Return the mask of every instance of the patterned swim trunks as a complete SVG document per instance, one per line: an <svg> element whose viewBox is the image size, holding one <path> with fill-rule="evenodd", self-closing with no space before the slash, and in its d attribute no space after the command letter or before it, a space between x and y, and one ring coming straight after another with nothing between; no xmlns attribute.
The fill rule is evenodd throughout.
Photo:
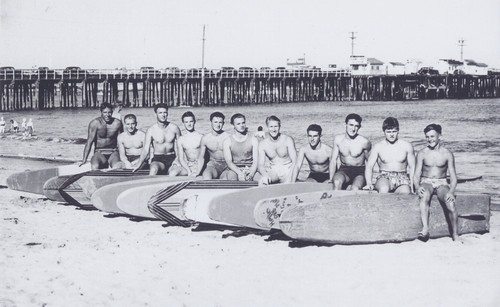
<svg viewBox="0 0 500 307"><path fill-rule="evenodd" d="M389 191L389 192L393 192L399 187L403 185L407 185L410 186L410 180L409 175L405 172L382 171L381 171L379 175L375 178L378 180L382 178L388 180L390 184Z"/></svg>

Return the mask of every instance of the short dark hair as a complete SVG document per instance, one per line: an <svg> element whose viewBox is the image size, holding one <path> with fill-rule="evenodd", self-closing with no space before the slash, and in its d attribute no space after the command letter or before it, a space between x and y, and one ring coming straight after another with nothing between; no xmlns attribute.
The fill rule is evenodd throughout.
<svg viewBox="0 0 500 307"><path fill-rule="evenodd" d="M184 118L188 117L192 117L194 121L195 120L196 122L196 119L194 113L190 111L187 111L183 113L181 117L182 122L184 119Z"/></svg>
<svg viewBox="0 0 500 307"><path fill-rule="evenodd" d="M390 129L395 129L399 130L399 123L397 119L393 117L388 117L383 121L382 130L384 131Z"/></svg>
<svg viewBox="0 0 500 307"><path fill-rule="evenodd" d="M246 118L243 114L239 113L236 113L232 115L230 121L231 124L234 124L234 120L238 118L244 118L242 119L246 120Z"/></svg>
<svg viewBox="0 0 500 307"><path fill-rule="evenodd" d="M257 131L263 131L263 127L262 126L258 126Z"/></svg>
<svg viewBox="0 0 500 307"><path fill-rule="evenodd" d="M104 109L108 108L112 110L114 110L114 108L111 104L107 103L103 103L100 105L100 109L101 113Z"/></svg>
<svg viewBox="0 0 500 307"><path fill-rule="evenodd" d="M362 121L362 117L360 115L353 113L349 114L348 114L345 119L345 121L346 125L347 123L350 119L354 119L356 121L361 125Z"/></svg>
<svg viewBox="0 0 500 307"><path fill-rule="evenodd" d="M314 124L312 124L308 126L307 131L307 132L311 131L315 131L319 133L319 135L322 135L322 127L320 125Z"/></svg>
<svg viewBox="0 0 500 307"><path fill-rule="evenodd" d="M153 108L155 113L157 113L157 110L160 108L165 108L168 112L168 105L164 103L157 103L159 104L155 104Z"/></svg>
<svg viewBox="0 0 500 307"><path fill-rule="evenodd" d="M266 125L270 124L269 123L269 121L277 121L280 127L281 125L281 120L277 117L278 116L272 115L266 118Z"/></svg>
<svg viewBox="0 0 500 307"><path fill-rule="evenodd" d="M441 125L432 123L434 124L432 124L427 125L424 129L424 133L426 133L432 130L436 131L439 135L440 134L442 133L442 129Z"/></svg>
<svg viewBox="0 0 500 307"><path fill-rule="evenodd" d="M222 118L224 121L225 117L224 114L220 112L214 112L212 113L211 113L210 117L210 121L212 121L214 117Z"/></svg>
<svg viewBox="0 0 500 307"><path fill-rule="evenodd" d="M136 124L137 123L137 119L135 115L133 114L127 114L126 116L125 114L123 121L124 121L130 118L135 120Z"/></svg>

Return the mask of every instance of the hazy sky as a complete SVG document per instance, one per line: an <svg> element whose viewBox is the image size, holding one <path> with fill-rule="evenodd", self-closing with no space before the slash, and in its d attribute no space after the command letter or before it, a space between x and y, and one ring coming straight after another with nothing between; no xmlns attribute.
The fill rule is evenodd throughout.
<svg viewBox="0 0 500 307"><path fill-rule="evenodd" d="M52 68L63 68L67 66L79 66L83 68L108 68L152 66L159 68L174 66L182 68L201 67L202 27L206 25L205 66L211 68L226 66L272 66L285 66L287 58L296 59L305 55L308 64L324 67L331 63L346 66L351 52L350 31L356 31L355 54L373 57L385 62L394 61L404 62L408 59L419 59L430 66L441 58L460 59L459 38L465 39L464 58L486 63L491 67L500 68L500 0L420 0L414 1L392 0L387 1L359 0L340 1L326 0L149 0L0 0L0 66L13 66L17 68L30 68L34 66L48 66Z"/></svg>

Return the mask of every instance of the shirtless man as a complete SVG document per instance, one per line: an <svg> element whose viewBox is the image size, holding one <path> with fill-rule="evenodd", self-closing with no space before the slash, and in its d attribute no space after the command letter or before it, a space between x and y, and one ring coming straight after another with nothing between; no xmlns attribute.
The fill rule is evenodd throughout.
<svg viewBox="0 0 500 307"><path fill-rule="evenodd" d="M420 199L420 205L421 217L423 226L422 231L418 234L420 240L425 241L429 240L429 231L428 227L429 219L429 208L433 194L436 194L440 203L445 204L448 218L451 224L452 234L452 240L458 240L458 217L455 205L455 191L457 184L457 180L454 157L454 154L440 144L440 140L442 129L440 125L435 124L431 124L425 127L424 131L428 146L417 153L417 155L414 179L415 189ZM446 177L448 171L451 179L449 186Z"/></svg>
<svg viewBox="0 0 500 307"><path fill-rule="evenodd" d="M413 181L415 166L415 159L413 147L409 142L398 139L399 129L399 123L397 118L389 117L384 120L382 128L385 135L385 139L375 144L368 159L366 167L365 176L367 184L364 189L373 190L372 175L374 164L378 163L380 174L376 179L375 188L379 193L384 193L393 192L403 194L409 194L413 192ZM406 172L409 168L409 174Z"/></svg>
<svg viewBox="0 0 500 307"><path fill-rule="evenodd" d="M144 144L145 137L145 133L137 129L137 117L133 114L127 114L124 118L123 122L125 127L125 131L118 136L118 149L120 157L121 163L116 167L119 168L132 169L136 166L143 148Z"/></svg>
<svg viewBox="0 0 500 307"><path fill-rule="evenodd" d="M261 180L259 180L259 185L266 185L276 183L287 183L292 182L293 169L296 162L297 153L296 152L294 141L291 137L280 133L281 122L279 118L273 115L266 118L266 124L268 129L269 137L267 137L259 143L258 164L258 169L262 176ZM266 156L269 160L269 165L266 170L265 163Z"/></svg>
<svg viewBox="0 0 500 307"><path fill-rule="evenodd" d="M136 171L142 164L149 154L150 148L152 145L155 154L151 160L150 169L150 175L164 174L164 173L168 174L169 169L176 158L175 145L175 141L180 137L181 133L178 126L168 121L168 107L165 103L160 103L153 106L157 122L148 129L145 136L144 143L139 160L133 170Z"/></svg>
<svg viewBox="0 0 500 307"><path fill-rule="evenodd" d="M196 176L198 173L198 158L203 135L195 130L195 125L196 121L195 116L191 111L188 111L183 114L181 118L186 131L186 133L179 138L177 142L177 149L178 157L176 161L174 161L173 165L170 169L169 174L171 176Z"/></svg>
<svg viewBox="0 0 500 307"><path fill-rule="evenodd" d="M91 166L92 170L107 168L109 166L114 169L119 162L120 164L120 159L117 147L117 140L118 136L123 130L122 122L112 117L113 109L111 105L107 103L103 103L100 107L101 116L90 121L88 128L88 136L83 153L83 158L80 166L86 163L92 147L94 145L94 153L91 159Z"/></svg>
<svg viewBox="0 0 500 307"><path fill-rule="evenodd" d="M292 182L296 182L300 169L302 166L304 158L306 159L309 165L310 171L308 178L304 181L309 182L324 182L329 180L330 176L329 166L330 164L330 158L332 154L332 148L329 146L321 142L322 130L321 126L312 123L307 129L307 133L309 144L304 146L299 150L296 163L293 171Z"/></svg>
<svg viewBox="0 0 500 307"><path fill-rule="evenodd" d="M218 179L227 167L224 157L223 146L224 141L229 137L229 134L223 130L225 116L219 112L215 112L210 115L210 119L212 131L204 136L201 141L201 145L198 160L198 173L202 175L204 179ZM209 156L209 160L204 170L203 171L205 153L208 150Z"/></svg>
<svg viewBox="0 0 500 307"><path fill-rule="evenodd" d="M335 136L334 141L332 154L330 162L330 179L333 183L335 190L340 190L345 187L350 190L358 190L363 188L366 184L365 177L365 162L368 158L371 147L371 142L366 138L358 134L361 127L362 118L357 114L351 113L345 117L345 133ZM337 170L337 164L339 158L340 160L340 166Z"/></svg>
<svg viewBox="0 0 500 307"><path fill-rule="evenodd" d="M231 135L224 141L223 146L224 157L228 168L222 173L221 178L229 180L250 181L260 179L260 175L257 171L258 153L258 149L259 141L250 133L248 131L246 124L246 119L244 115L236 112L231 118L231 123L234 128L234 134Z"/></svg>

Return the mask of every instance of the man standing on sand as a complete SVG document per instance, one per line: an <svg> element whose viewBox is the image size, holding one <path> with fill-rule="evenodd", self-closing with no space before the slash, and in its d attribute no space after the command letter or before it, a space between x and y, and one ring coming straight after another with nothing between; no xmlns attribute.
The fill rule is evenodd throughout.
<svg viewBox="0 0 500 307"><path fill-rule="evenodd" d="M94 154L91 159L91 166L92 170L107 168L109 166L114 169L119 162L120 164L120 159L117 147L117 137L123 130L122 122L112 117L113 109L111 105L107 103L104 103L100 105L101 116L90 121L88 128L88 137L84 149L82 162L80 166L86 163L92 147L94 144Z"/></svg>
<svg viewBox="0 0 500 307"><path fill-rule="evenodd" d="M125 127L125 131L118 136L118 149L120 157L121 163L116 167L119 168L132 169L137 166L142 149L143 149L145 137L145 133L137 129L137 117L133 114L127 114L124 118L123 122Z"/></svg>
<svg viewBox="0 0 500 307"><path fill-rule="evenodd" d="M218 179L227 167L224 157L223 146L224 141L230 136L223 129L225 116L219 112L215 112L210 115L210 119L212 131L204 136L201 141L201 145L198 160L198 173L202 175L204 179ZM208 150L209 156L209 160L204 170L203 171L205 153Z"/></svg>
<svg viewBox="0 0 500 307"><path fill-rule="evenodd" d="M249 133L246 124L246 119L244 115L236 112L231 118L231 123L234 128L234 134L231 135L224 141L223 146L224 157L228 168L222 173L221 178L229 180L250 181L259 179L261 174L257 173L258 151L259 141L255 138L253 134Z"/></svg>
<svg viewBox="0 0 500 307"><path fill-rule="evenodd" d="M304 181L309 182L319 182L321 183L329 180L330 176L329 166L330 164L330 158L332 154L332 148L329 146L321 142L322 130L321 126L312 123L307 129L307 133L309 144L304 146L299 150L296 164L295 164L292 176L292 182L296 182L300 169L302 166L304 158L306 159L309 165L310 171L308 178Z"/></svg>
<svg viewBox="0 0 500 307"><path fill-rule="evenodd" d="M371 147L371 142L363 136L358 134L361 127L362 119L358 114L351 113L345 117L345 133L335 136L334 141L332 155L330 161L330 179L333 183L335 190L340 190L347 186L348 190L358 190L363 188L366 184L365 177L365 162L368 158ZM337 163L339 157L341 165L337 171Z"/></svg>
<svg viewBox="0 0 500 307"><path fill-rule="evenodd" d="M160 103L153 106L157 122L148 129L144 141L144 145L139 160L133 170L135 172L149 155L150 147L153 146L154 154L150 166L150 175L164 174L168 174L170 168L173 162L176 158L175 146L175 142L181 135L179 127L167 120L168 116L168 107L165 103Z"/></svg>
<svg viewBox="0 0 500 307"><path fill-rule="evenodd" d="M365 177L367 184L364 189L373 190L372 175L374 164L378 163L380 174L376 179L375 188L379 193L384 193L393 192L401 194L409 194L413 192L413 179L415 167L415 159L413 147L409 142L398 139L399 129L399 123L397 118L389 117L384 120L382 128L385 135L385 139L375 144L371 152L366 165ZM409 168L409 174L406 172Z"/></svg>
<svg viewBox="0 0 500 307"><path fill-rule="evenodd" d="M266 123L270 137L267 137L259 143L258 164L258 169L262 176L261 180L259 180L259 185L266 185L276 183L288 183L292 182L293 169L296 162L297 153L296 152L294 141L291 137L280 133L281 123L280 119L273 115L266 118ZM265 162L266 156L269 160L269 165L266 169Z"/></svg>
<svg viewBox="0 0 500 307"><path fill-rule="evenodd" d="M452 232L452 240L458 240L458 216L455 205L455 191L457 184L457 179L455 167L455 162L453 153L440 144L440 140L442 129L440 125L435 124L431 124L425 127L424 131L428 146L417 153L417 155L414 179L415 189L420 199L420 205L421 217L423 226L422 230L418 235L420 240L425 241L429 240L429 208L433 194L436 194L440 203L445 205ZM451 179L449 186L446 177L448 171Z"/></svg>
<svg viewBox="0 0 500 307"><path fill-rule="evenodd" d="M180 136L177 142L177 150L178 156L176 161L174 161L173 165L170 169L169 174L171 176L196 176L198 173L198 158L203 135L194 129L196 122L195 115L190 111L188 111L183 114L181 118L187 134Z"/></svg>

